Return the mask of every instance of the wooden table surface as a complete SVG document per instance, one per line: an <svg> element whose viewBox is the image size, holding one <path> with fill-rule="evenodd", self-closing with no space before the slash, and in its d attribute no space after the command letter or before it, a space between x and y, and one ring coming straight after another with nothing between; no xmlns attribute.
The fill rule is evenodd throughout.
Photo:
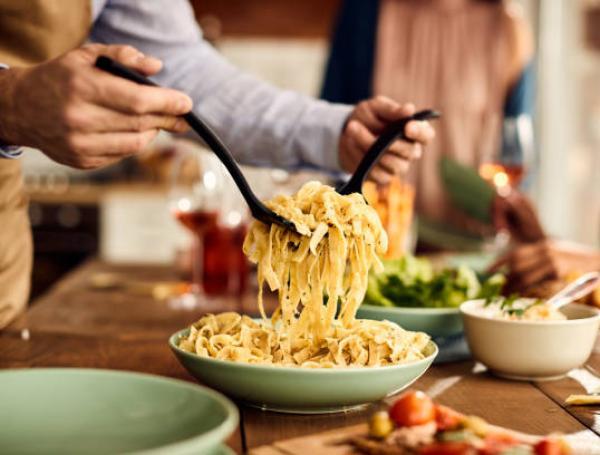
<svg viewBox="0 0 600 455"><path fill-rule="evenodd" d="M179 364L166 345L169 334L197 320L202 312L174 308L149 296L125 290L99 290L89 287L90 279L100 273L110 272L125 280L152 281L175 279L169 268L141 266L113 266L96 261L90 261L58 283L51 291L35 302L28 311L0 334L0 368L53 367L88 367L135 371L163 375L190 381L195 381ZM454 407L461 412L478 415L493 423L529 433L563 432L597 445L600 454L600 407L565 407L563 403L568 394L585 392L584 387L600 386L600 346L598 346L586 366L570 373L569 377L558 381L534 383L502 380L489 375L482 366L469 362L434 365L413 387L426 391L441 403ZM330 415L308 416L278 414L240 406L240 426L227 443L238 453L282 439L319 432L363 422L372 409ZM222 309L255 313L254 298L250 295L240 301L232 299L222 302ZM22 336L25 328L30 336Z"/></svg>

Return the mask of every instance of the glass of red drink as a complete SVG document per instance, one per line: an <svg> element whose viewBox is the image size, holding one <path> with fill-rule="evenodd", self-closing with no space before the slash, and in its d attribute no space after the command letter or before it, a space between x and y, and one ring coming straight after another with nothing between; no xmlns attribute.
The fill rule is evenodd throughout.
<svg viewBox="0 0 600 455"><path fill-rule="evenodd" d="M225 295L240 295L245 290L248 265L242 250L242 246L246 231L246 209L230 177L220 162L212 153L196 147L191 147L180 152L175 161L169 198L171 214L192 234L191 292L179 298L181 305L188 307L199 306L209 303L213 297Z"/></svg>

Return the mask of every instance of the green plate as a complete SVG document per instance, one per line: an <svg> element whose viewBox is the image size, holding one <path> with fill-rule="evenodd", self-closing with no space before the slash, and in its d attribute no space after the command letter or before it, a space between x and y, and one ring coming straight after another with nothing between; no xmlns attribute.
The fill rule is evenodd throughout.
<svg viewBox="0 0 600 455"><path fill-rule="evenodd" d="M172 335L169 341L170 347L184 367L201 382L224 393L232 398L262 409L290 413L310 414L340 412L378 400L395 393L407 387L423 374L431 364L438 352L437 346L432 341L427 348L429 355L424 359L412 363L383 367L361 368L315 369L246 364L213 359L199 356L179 349L176 344L181 336L186 336L189 329L184 329Z"/></svg>
<svg viewBox="0 0 600 455"><path fill-rule="evenodd" d="M238 420L237 408L228 400L212 390L182 381L143 374L91 369L30 369L26 370L6 370L0 373L0 453L15 455L22 454L111 454L133 453L138 454L224 454L222 443L236 428Z"/></svg>
<svg viewBox="0 0 600 455"><path fill-rule="evenodd" d="M385 307L365 304L361 304L357 313L357 318L365 319L386 320L396 323L407 330L425 332L434 338L451 336L461 334L463 331L462 317L458 308L431 308Z"/></svg>

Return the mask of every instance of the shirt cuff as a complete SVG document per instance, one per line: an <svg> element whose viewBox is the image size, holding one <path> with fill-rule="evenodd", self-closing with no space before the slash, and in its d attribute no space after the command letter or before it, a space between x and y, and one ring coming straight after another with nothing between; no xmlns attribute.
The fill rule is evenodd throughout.
<svg viewBox="0 0 600 455"><path fill-rule="evenodd" d="M23 152L22 147L18 146L11 145L5 144L0 140L0 158L13 159L18 158ZM9 68L9 66L0 62L0 70Z"/></svg>

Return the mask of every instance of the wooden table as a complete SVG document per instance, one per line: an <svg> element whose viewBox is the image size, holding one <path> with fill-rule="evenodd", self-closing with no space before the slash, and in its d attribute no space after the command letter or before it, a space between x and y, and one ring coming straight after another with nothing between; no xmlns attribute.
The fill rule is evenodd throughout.
<svg viewBox="0 0 600 455"><path fill-rule="evenodd" d="M92 260L62 280L48 293L33 304L30 309L0 334L0 368L53 367L92 367L145 372L194 381L178 363L169 350L166 340L172 332L189 324L200 316L201 312L173 308L148 296L121 290L102 291L89 288L90 277L102 272L111 272L127 280L155 281L174 279L169 268L132 266L113 266ZM580 438L597 442L600 450L600 408L565 407L563 403L568 394L585 392L583 386L573 378L550 382L533 383L502 380L489 375L482 366L469 362L434 366L414 386L424 390L444 404L452 406L465 413L476 414L493 423L529 433L547 433L553 431L578 434ZM318 416L283 415L240 406L240 427L227 443L238 453L278 440L322 431L363 422L371 410L367 409L350 413ZM584 367L572 374L583 382L600 382L600 345ZM255 313L253 295L241 300L231 299L223 302L223 308Z"/></svg>

